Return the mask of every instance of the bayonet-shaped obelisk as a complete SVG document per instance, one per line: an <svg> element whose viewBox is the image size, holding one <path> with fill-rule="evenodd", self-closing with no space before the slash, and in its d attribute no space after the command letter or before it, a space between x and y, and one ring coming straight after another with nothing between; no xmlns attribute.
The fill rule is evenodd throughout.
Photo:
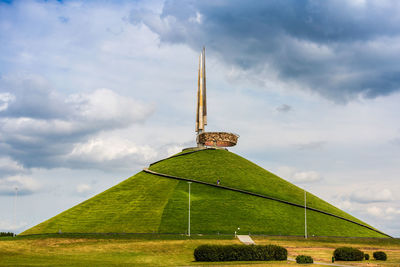
<svg viewBox="0 0 400 267"><path fill-rule="evenodd" d="M196 124L196 131L198 134L202 133L205 129L205 125L207 125L207 118L206 95L206 82L205 59L205 47L203 47L202 51L199 57L198 83L197 97Z"/></svg>
<svg viewBox="0 0 400 267"><path fill-rule="evenodd" d="M207 117L206 94L206 80L205 57L205 48L204 46L199 57L198 81L197 96L196 123L196 130L197 134L196 138L197 146L198 148L213 147L215 148L220 147L229 147L233 146L237 144L238 135L232 133L222 132L205 132L205 125L207 125Z"/></svg>

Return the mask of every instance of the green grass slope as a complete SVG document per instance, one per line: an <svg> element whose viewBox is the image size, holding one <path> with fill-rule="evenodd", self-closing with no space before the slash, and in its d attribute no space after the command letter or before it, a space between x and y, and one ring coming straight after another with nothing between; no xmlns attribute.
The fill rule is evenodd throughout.
<svg viewBox="0 0 400 267"><path fill-rule="evenodd" d="M232 234L239 226L241 234L292 235L304 235L304 209L274 201L239 193L199 184L192 183L191 188L191 232L195 233ZM307 211L307 229L309 235L322 236L348 236L361 237L365 236L378 237L382 237L382 235L355 224L313 211ZM188 219L188 185L185 181L180 181L170 200L165 208L160 226L160 232L175 233L184 233L187 231Z"/></svg>
<svg viewBox="0 0 400 267"><path fill-rule="evenodd" d="M211 150L209 149L186 155L171 158L152 165L150 169L157 172L175 176L188 178L211 183L215 183L219 179L222 185L261 194L299 204L304 206L304 190L269 172L257 165L235 154L225 150ZM321 210L365 224L356 218L337 208L310 193L307 193L307 206Z"/></svg>
<svg viewBox="0 0 400 267"><path fill-rule="evenodd" d="M91 233L154 233L186 233L188 220L188 183L141 172L134 176L96 196L26 231L22 234L56 233L60 228L62 232ZM304 235L304 209L271 200L200 184L192 183L191 202L191 233L227 233L232 234L239 226L242 233L277 235ZM233 153L223 150L205 150L194 153L171 158L152 165L150 169L161 173L213 183L219 178L222 185L245 190L300 204L303 204L303 190ZM349 222L313 211L307 211L308 235L327 236L384 237L376 232ZM309 193L307 205L365 224L357 219L313 195Z"/></svg>
<svg viewBox="0 0 400 267"><path fill-rule="evenodd" d="M29 234L52 233L56 233L60 230L66 233L133 233L150 233L157 232L160 224L164 208L179 181L156 177L142 172L134 176L80 204L70 209L65 211L54 217L20 234Z"/></svg>

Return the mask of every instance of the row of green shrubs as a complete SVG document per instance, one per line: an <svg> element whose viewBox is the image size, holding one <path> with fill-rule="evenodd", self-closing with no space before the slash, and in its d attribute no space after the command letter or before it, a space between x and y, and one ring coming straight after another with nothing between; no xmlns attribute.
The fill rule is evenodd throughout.
<svg viewBox="0 0 400 267"><path fill-rule="evenodd" d="M368 261L370 257L369 254L363 252L357 249L349 247L343 247L336 249L334 252L334 259L336 260L351 261L360 261L364 259ZM313 257L304 255L300 255L296 257L296 262L299 264L306 264L313 263ZM373 253L373 256L375 260L381 260L386 261L387 257L386 253L382 251L378 251Z"/></svg>
<svg viewBox="0 0 400 267"><path fill-rule="evenodd" d="M281 246L273 245L228 245L201 245L195 249L194 256L196 261L205 261L209 262L226 261L278 261L287 260L287 250ZM341 247L336 249L333 254L334 260L351 261L356 261L369 260L369 255L355 248L349 247ZM303 264L313 263L313 260L311 256L300 255L296 257L296 263ZM374 260L386 260L387 256L385 252L381 251L377 251L373 253Z"/></svg>
<svg viewBox="0 0 400 267"><path fill-rule="evenodd" d="M213 262L220 261L276 261L287 260L287 250L281 246L273 245L217 245L201 245L195 249L194 256L196 261L209 261Z"/></svg>
<svg viewBox="0 0 400 267"><path fill-rule="evenodd" d="M342 247L335 249L335 250L333 254L335 260L350 261L360 261L364 259L369 261L369 254L366 254L358 249L350 247ZM375 260L386 260L387 256L385 252L381 251L373 252L373 256Z"/></svg>
<svg viewBox="0 0 400 267"><path fill-rule="evenodd" d="M7 236L14 236L14 233L10 232L0 232L0 237Z"/></svg>

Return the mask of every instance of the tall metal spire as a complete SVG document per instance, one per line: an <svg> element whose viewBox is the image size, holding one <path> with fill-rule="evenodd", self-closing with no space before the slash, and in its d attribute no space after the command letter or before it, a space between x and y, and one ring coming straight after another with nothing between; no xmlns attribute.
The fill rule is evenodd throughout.
<svg viewBox="0 0 400 267"><path fill-rule="evenodd" d="M206 94L206 82L205 59L205 47L203 47L202 51L199 57L198 83L197 98L196 122L196 131L198 134L202 133L205 129L205 125L207 125L207 117Z"/></svg>
<svg viewBox="0 0 400 267"><path fill-rule="evenodd" d="M235 146L237 142L239 136L235 134L227 132L205 132L205 125L207 125L207 114L206 91L206 79L205 56L205 48L204 45L199 57L198 82L197 97L196 120L196 130L197 134L196 139L198 149L211 146L212 147L228 147Z"/></svg>

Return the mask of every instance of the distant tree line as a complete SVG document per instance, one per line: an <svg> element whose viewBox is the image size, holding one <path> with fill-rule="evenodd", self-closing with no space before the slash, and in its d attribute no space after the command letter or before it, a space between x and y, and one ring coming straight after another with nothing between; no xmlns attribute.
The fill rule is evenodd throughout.
<svg viewBox="0 0 400 267"><path fill-rule="evenodd" d="M14 233L10 232L0 232L0 237L9 236L14 236Z"/></svg>

